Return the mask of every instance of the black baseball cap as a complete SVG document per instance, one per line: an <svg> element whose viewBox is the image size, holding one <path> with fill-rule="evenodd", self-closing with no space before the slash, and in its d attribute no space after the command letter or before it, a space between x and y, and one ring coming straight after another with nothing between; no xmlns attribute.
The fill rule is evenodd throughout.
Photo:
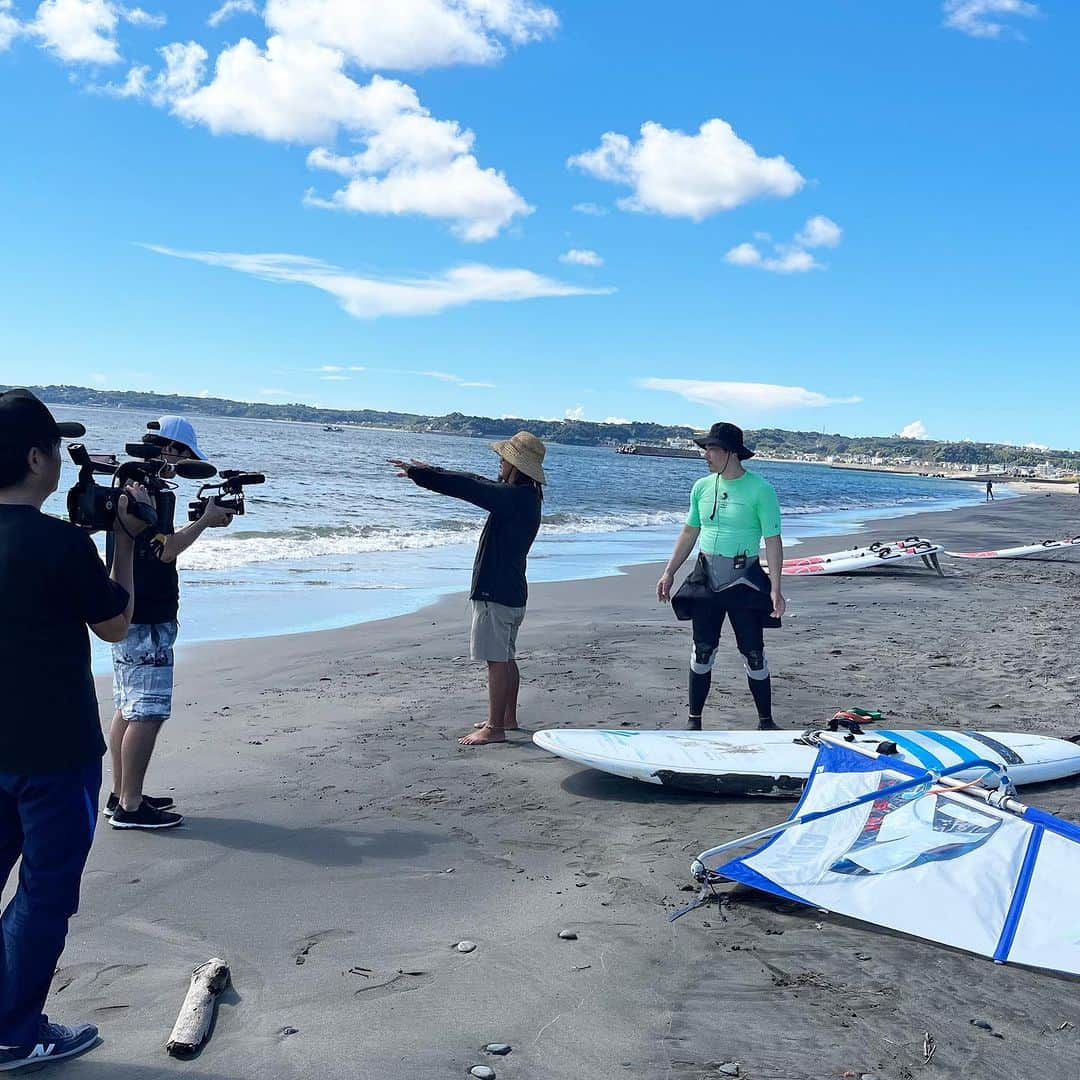
<svg viewBox="0 0 1080 1080"><path fill-rule="evenodd" d="M707 434L693 440L697 445L703 448L714 446L736 454L739 460L745 460L754 456L754 452L745 446L743 431L734 424L723 422L712 424Z"/></svg>
<svg viewBox="0 0 1080 1080"><path fill-rule="evenodd" d="M85 435L85 426L76 422L57 422L45 404L27 389L17 388L0 393L0 449L28 450L34 446L43 446L53 444L61 438L77 438Z"/></svg>

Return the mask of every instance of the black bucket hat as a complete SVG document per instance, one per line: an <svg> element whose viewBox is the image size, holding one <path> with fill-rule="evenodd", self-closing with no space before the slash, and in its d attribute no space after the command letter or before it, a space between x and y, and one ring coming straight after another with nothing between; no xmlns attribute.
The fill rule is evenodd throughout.
<svg viewBox="0 0 1080 1080"><path fill-rule="evenodd" d="M712 425L707 434L693 441L702 448L717 447L735 453L740 461L746 460L754 456L754 452L747 448L744 443L744 437L742 429L731 423L721 422Z"/></svg>

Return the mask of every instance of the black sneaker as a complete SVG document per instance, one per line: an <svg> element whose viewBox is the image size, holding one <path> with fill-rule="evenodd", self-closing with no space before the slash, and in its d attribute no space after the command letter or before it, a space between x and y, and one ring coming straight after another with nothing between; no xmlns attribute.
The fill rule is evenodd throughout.
<svg viewBox="0 0 1080 1080"><path fill-rule="evenodd" d="M759 718L757 726L757 730L766 731L780 730L779 726L770 718Z"/></svg>
<svg viewBox="0 0 1080 1080"><path fill-rule="evenodd" d="M118 806L109 820L112 827L118 829L164 829L179 826L184 820L182 815L156 808L144 797L139 807L133 811L128 811Z"/></svg>
<svg viewBox="0 0 1080 1080"><path fill-rule="evenodd" d="M41 1026L37 1043L18 1047L0 1047L0 1071L9 1071L33 1064L42 1064L70 1057L89 1049L98 1039L98 1028L91 1024L81 1024L71 1027L44 1021Z"/></svg>
<svg viewBox="0 0 1080 1080"><path fill-rule="evenodd" d="M702 731L702 720L700 716L697 717L689 716L686 723L686 729L689 731Z"/></svg>
<svg viewBox="0 0 1080 1080"><path fill-rule="evenodd" d="M170 810L175 804L174 799L170 796L157 797L149 796L143 796L144 801L156 809L161 810ZM119 806L119 796L114 792L109 794L103 813L107 817L111 817Z"/></svg>

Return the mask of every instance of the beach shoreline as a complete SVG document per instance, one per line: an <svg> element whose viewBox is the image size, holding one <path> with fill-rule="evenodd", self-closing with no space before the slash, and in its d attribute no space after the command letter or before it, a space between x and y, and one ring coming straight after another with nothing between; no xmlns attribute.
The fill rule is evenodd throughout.
<svg viewBox="0 0 1080 1080"><path fill-rule="evenodd" d="M644 529L560 536L556 529L544 529L530 561L530 575L535 585L623 575L630 567L662 564L667 552L627 559L618 548L640 545ZM909 517L925 518L932 534L934 516L976 505L966 501L960 506L942 500L941 504L897 513L898 507L864 507L835 513L833 521L823 527L817 520L821 514L796 514L788 516L788 549L802 555L864 544L880 533L889 537L910 535ZM297 625L239 633L231 632L192 633L191 623L184 624L185 610L181 610L182 631L179 648L185 655L192 647L243 640L337 630L418 612L444 598L458 595L462 588L458 584L416 591L413 598L396 589L389 594L399 609L388 612L357 613L310 619L297 615ZM603 556L589 565L557 555L559 545L566 543L594 545ZM107 649L95 642L94 674L107 674L112 665ZM461 547L462 566L454 582L466 579L474 550L471 542ZM443 547L412 552L419 563L440 553L441 563L453 549ZM187 573L182 567L182 589L191 604L193 593ZM675 537L679 527L674 524L663 532L663 548ZM252 598L246 598L245 608L250 607ZM1018 497L1006 491L1004 498Z"/></svg>
<svg viewBox="0 0 1080 1080"><path fill-rule="evenodd" d="M738 1061L743 1076L814 1080L845 1073L908 1080L921 1066L923 1032L936 1038L935 1075L1065 1075L1079 1069L1078 1008L1054 975L1008 967L740 890L671 924L666 916L690 898L689 862L703 848L783 819L792 803L681 794L582 769L537 750L527 732L547 726L680 727L683 721L689 632L653 594L659 567L645 563L614 577L537 585L520 635L523 731L504 745L463 751L455 740L486 712L483 672L466 660L465 599L458 593L410 615L335 630L192 646L178 666L175 706L148 777L148 791L173 794L188 821L168 834L118 833L101 824L48 1009L54 1019L100 1023L104 1043L82 1059L51 1068L56 1077L154 1080L182 1072L199 1080L325 1076L436 1080L486 1063L502 1080L575 1077L700 1078ZM779 723L795 729L848 704L882 708L890 725L1032 730L1053 735L1080 729L1068 626L1059 598L1080 594L1080 566L1066 555L1022 561L945 560L945 578L916 564L822 579L784 579L790 606L783 630L767 634ZM1078 531L1072 498L1038 496L874 523L874 535L926 533L963 551ZM179 1067L161 1049L195 966L216 954L231 962L233 976L212 1039L196 1061ZM751 728L753 712L738 656L724 637L705 727ZM1080 821L1080 785L1065 781L1038 789L1032 803ZM799 551L843 547L848 537L819 537ZM108 679L100 679L103 723L111 712ZM493 1041L514 1047L505 1059L483 1054ZM989 1022L1001 1040L968 1022Z"/></svg>

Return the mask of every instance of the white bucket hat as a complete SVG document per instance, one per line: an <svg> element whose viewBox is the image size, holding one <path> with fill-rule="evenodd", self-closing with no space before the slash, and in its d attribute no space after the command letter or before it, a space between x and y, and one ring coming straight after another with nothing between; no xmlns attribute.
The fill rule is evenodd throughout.
<svg viewBox="0 0 1080 1080"><path fill-rule="evenodd" d="M520 431L508 440L490 443L490 448L525 475L541 484L546 484L546 478L542 465L546 452L546 447L538 437L527 431Z"/></svg>
<svg viewBox="0 0 1080 1080"><path fill-rule="evenodd" d="M174 415L160 416L159 423L159 430L153 433L168 441L179 443L189 448L198 459L204 461L209 460L198 446L195 430L192 424L185 417Z"/></svg>

